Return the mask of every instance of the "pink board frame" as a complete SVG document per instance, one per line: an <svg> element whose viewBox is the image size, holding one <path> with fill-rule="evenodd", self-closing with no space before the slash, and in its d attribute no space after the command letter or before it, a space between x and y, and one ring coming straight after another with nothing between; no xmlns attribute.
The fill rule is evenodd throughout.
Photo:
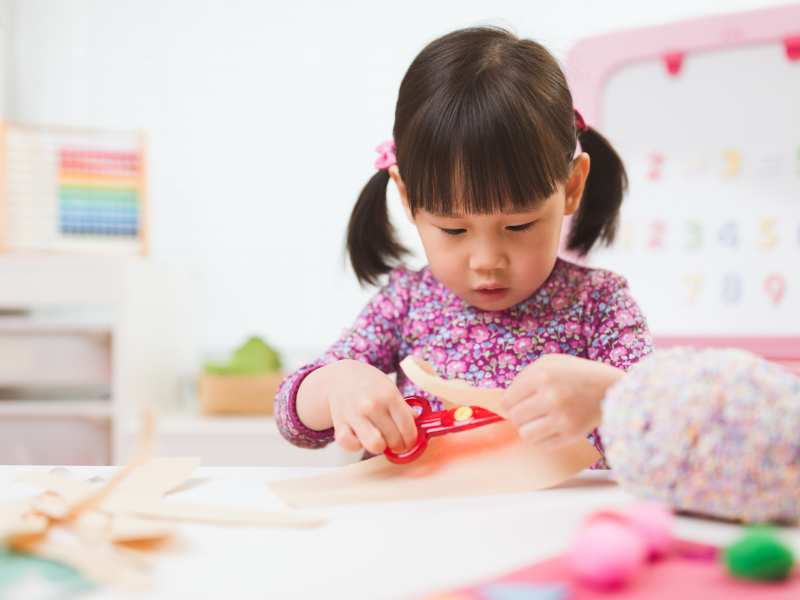
<svg viewBox="0 0 800 600"><path fill-rule="evenodd" d="M587 122L602 131L601 115L604 87L614 73L627 65L660 59L670 75L678 75L684 60L692 54L771 43L783 43L787 60L800 61L800 4L715 16L587 38L575 45L567 55L566 72L575 104ZM657 347L662 348L680 345L703 347L736 347L745 349L779 363L800 374L800 337L773 337L763 336L741 337L665 337L655 339Z"/></svg>

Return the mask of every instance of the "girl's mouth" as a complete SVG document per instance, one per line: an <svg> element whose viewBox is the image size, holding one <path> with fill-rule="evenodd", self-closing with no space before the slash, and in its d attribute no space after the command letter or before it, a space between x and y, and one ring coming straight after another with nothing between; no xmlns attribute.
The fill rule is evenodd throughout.
<svg viewBox="0 0 800 600"><path fill-rule="evenodd" d="M486 287L481 287L475 290L481 297L494 300L499 299L505 296L510 289L506 287Z"/></svg>

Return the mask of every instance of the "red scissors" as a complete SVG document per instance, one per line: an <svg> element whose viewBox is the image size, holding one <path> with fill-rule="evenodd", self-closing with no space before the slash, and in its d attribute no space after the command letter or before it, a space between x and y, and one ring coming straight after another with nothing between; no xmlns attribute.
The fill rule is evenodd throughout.
<svg viewBox="0 0 800 600"><path fill-rule="evenodd" d="M463 431L490 424L502 420L500 416L486 409L475 406L461 406L445 410L433 412L427 399L416 396L411 396L404 399L412 408L420 410L415 419L418 432L417 439L413 447L405 452L398 454L387 448L384 453L388 460L395 463L402 464L408 463L419 457L426 448L430 437Z"/></svg>

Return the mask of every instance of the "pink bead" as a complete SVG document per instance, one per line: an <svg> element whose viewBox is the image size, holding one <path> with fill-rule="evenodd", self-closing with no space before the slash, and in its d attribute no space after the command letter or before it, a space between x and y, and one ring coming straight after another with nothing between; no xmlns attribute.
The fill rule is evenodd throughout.
<svg viewBox="0 0 800 600"><path fill-rule="evenodd" d="M621 587L631 580L645 563L648 553L647 545L643 537L623 521L603 518L589 521L579 533L574 545L567 555L567 562L574 574L582 581L597 588L610 589Z"/></svg>
<svg viewBox="0 0 800 600"><path fill-rule="evenodd" d="M656 560L668 554L673 542L672 531L674 524L674 518L671 512L662 505L654 503L640 503L625 510L624 515L632 528L642 536L647 547L647 559Z"/></svg>

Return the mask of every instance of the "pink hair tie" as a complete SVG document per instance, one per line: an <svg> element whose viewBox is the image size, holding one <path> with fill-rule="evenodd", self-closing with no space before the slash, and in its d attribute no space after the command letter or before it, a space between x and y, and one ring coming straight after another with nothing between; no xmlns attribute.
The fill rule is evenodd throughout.
<svg viewBox="0 0 800 600"><path fill-rule="evenodd" d="M576 109L574 109L575 123L576 129L579 134L584 132L589 129L584 119L580 112Z"/></svg>
<svg viewBox="0 0 800 600"><path fill-rule="evenodd" d="M379 155L375 162L375 168L378 170L385 170L397 164L396 153L396 147L393 140L388 140L380 144L376 149L376 151Z"/></svg>

